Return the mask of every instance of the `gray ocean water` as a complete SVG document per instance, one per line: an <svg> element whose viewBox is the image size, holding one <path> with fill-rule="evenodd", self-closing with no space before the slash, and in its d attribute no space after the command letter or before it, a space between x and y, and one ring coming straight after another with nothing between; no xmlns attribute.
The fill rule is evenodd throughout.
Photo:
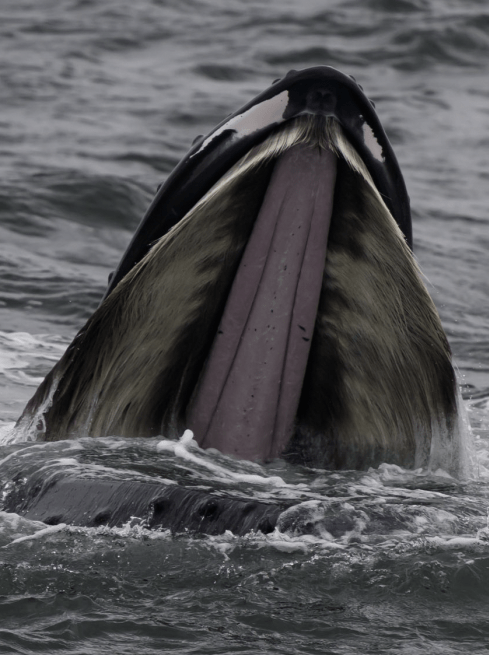
<svg viewBox="0 0 489 655"><path fill-rule="evenodd" d="M366 472L326 473L276 462L266 466L238 462L164 439L78 441L53 444L12 443L0 445L0 488L8 488L10 471L69 468L107 475L141 475L173 480L241 496L303 503L272 535L201 537L147 531L135 522L119 529L50 526L0 511L0 653L157 653L480 654L489 652L489 288L488 277L489 211L489 6L486 0L187 0L14 0L2 0L0 7L0 435L6 434L41 380L100 301L105 285L154 193L194 140L289 70L326 63L354 76L373 100L404 173L412 204L415 252L451 343L473 436L474 462L470 479L458 481L440 471L429 474L386 465Z"/></svg>

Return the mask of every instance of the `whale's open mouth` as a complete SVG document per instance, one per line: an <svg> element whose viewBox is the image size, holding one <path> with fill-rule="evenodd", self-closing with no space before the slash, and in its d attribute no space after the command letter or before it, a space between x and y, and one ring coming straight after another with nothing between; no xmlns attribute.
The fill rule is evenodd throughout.
<svg viewBox="0 0 489 655"><path fill-rule="evenodd" d="M412 256L408 198L395 157L371 105L348 77L322 66L287 76L197 142L157 195L113 277L104 300L27 406L20 423L38 426L39 437L48 440L77 436L149 436L179 434L189 426L200 444L246 459L267 460L281 455L308 465L337 468L362 468L384 461L410 466L427 462L433 429L448 429L456 411L454 378L449 348L435 309Z"/></svg>

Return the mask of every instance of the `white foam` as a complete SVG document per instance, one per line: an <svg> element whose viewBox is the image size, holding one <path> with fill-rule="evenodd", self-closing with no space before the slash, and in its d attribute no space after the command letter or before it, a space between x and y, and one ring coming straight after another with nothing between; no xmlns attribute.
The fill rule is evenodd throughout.
<svg viewBox="0 0 489 655"><path fill-rule="evenodd" d="M198 444L193 438L193 434L191 430L186 430L178 442L167 440L160 441L156 446L157 452L171 452L176 456L211 471L219 480L238 482L276 487L290 487L297 488L297 485L289 485L280 476L263 476L256 474L239 473L223 467L211 461L207 460L204 456L205 451L199 448ZM203 455L200 457L189 451L190 448Z"/></svg>
<svg viewBox="0 0 489 655"><path fill-rule="evenodd" d="M170 529L152 530L145 527L141 523L142 519L138 517L133 517L120 527L116 527L100 526L95 528L67 526L69 533L105 536L114 536L131 539L154 540L167 540L172 538Z"/></svg>
<svg viewBox="0 0 489 655"><path fill-rule="evenodd" d="M66 528L66 524L62 523L57 525L44 528L38 531L31 535L23 536L15 539L2 547L2 548L6 548L11 546L22 542L34 540L42 538L48 535L54 534L63 530Z"/></svg>
<svg viewBox="0 0 489 655"><path fill-rule="evenodd" d="M23 387L37 387L44 378L25 369L35 368L36 372L44 369L46 374L54 363L58 361L66 349L67 341L60 336L40 335L33 335L23 332L6 333L0 330L0 373L9 383ZM29 424L16 428L12 425L0 426L0 445L36 440L38 422L43 420L42 414L46 407L46 403ZM21 398L25 391L19 393ZM48 403L52 402L50 396Z"/></svg>
<svg viewBox="0 0 489 655"><path fill-rule="evenodd" d="M445 550L460 549L460 548L464 549L472 547L480 547L482 541L477 537L468 537L464 536L448 537L435 536L431 537L426 537L426 542L434 546L440 547Z"/></svg>
<svg viewBox="0 0 489 655"><path fill-rule="evenodd" d="M263 545L267 545L272 547L281 552L289 553L298 552L306 553L312 549L320 548L322 550L345 550L345 546L331 539L327 539L311 535L305 535L295 536L282 533L276 528L272 533L268 534L263 541Z"/></svg>
<svg viewBox="0 0 489 655"><path fill-rule="evenodd" d="M443 418L432 422L432 437L428 471L437 476L452 477L462 480L474 479L478 477L478 470L473 442L473 435L465 405L461 396L460 389L457 385L457 415L454 427L449 427Z"/></svg>
<svg viewBox="0 0 489 655"><path fill-rule="evenodd" d="M42 522L29 520L15 513L0 511L0 534L7 532L19 533L34 526L38 526L41 529L46 526Z"/></svg>

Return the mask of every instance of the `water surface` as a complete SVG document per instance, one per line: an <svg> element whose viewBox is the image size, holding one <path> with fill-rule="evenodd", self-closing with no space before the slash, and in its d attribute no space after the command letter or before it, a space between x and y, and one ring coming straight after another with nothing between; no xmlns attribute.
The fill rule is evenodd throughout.
<svg viewBox="0 0 489 655"><path fill-rule="evenodd" d="M5 513L0 513L0 651L10 653L320 653L349 654L486 653L489 642L489 535L487 524L489 465L489 319L487 278L489 146L489 9L483 0L331 0L223 2L216 0L171 1L83 0L4 0L0 13L0 98L0 431L5 434L41 380L100 301L107 282L153 194L194 140L289 70L327 63L355 76L373 101L400 162L411 198L416 253L447 332L458 367L478 460L471 482L384 465L368 472L325 473L276 463L263 467L203 452L190 445L179 449L166 439L89 441L48 444L12 443L0 447L2 487L20 470L72 468L84 475L143 475L225 493L301 506L282 515L280 530L271 535L200 537L148 531L136 521L120 529L48 526Z"/></svg>

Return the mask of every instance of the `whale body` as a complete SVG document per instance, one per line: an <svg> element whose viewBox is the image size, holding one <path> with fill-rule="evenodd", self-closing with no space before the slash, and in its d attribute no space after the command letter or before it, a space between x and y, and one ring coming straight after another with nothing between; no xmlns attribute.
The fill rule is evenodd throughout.
<svg viewBox="0 0 489 655"><path fill-rule="evenodd" d="M434 435L450 443L457 423L456 383L449 346L435 307L425 287L413 254L409 198L396 158L372 104L354 80L331 67L321 66L289 73L223 121L205 137L199 137L157 193L109 283L102 302L30 400L17 424L19 429L41 441L93 436L149 437L161 435L177 438L189 427L199 445L241 458L265 462L280 456L294 463L329 469L365 469L385 461L410 468L430 465Z"/></svg>

